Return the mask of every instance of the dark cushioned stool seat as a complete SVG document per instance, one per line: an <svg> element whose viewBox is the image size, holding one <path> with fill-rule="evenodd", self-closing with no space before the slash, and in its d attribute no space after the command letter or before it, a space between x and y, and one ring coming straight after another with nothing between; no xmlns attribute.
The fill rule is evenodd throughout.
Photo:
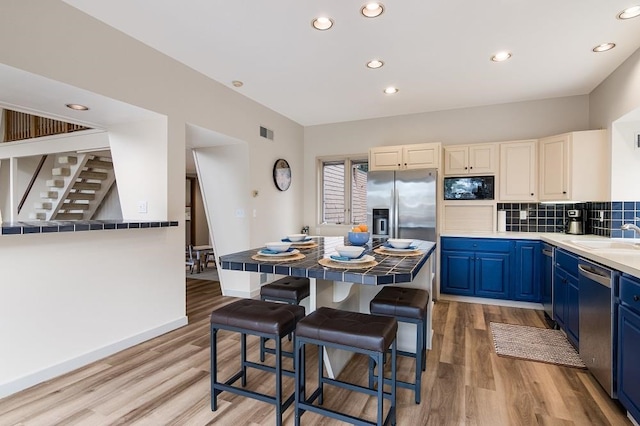
<svg viewBox="0 0 640 426"><path fill-rule="evenodd" d="M391 317L379 316L364 313L350 312L325 307L321 307L300 321L296 328L295 357L296 386L295 397L295 425L300 426L301 417L304 412L309 411L355 425L376 425L389 424L396 425L396 349L397 320ZM351 383L325 377L322 352L325 346L363 354L369 357L370 361L383 365L386 352L391 349L391 379L389 380L390 390L386 393L383 385L375 389L371 386L373 370L369 369L369 387L361 386ZM377 397L377 420L373 422L323 407L324 383ZM305 375L305 353L303 349L306 344L319 345L318 366L318 387L307 397ZM390 401L386 417L384 415L384 398Z"/></svg>
<svg viewBox="0 0 640 426"><path fill-rule="evenodd" d="M305 313L304 307L293 305L249 299L242 299L212 311L210 319L211 341L211 411L217 411L217 397L222 391L226 391L272 404L276 407L276 426L282 426L282 414L294 401L294 393L290 394L285 400L282 395L282 375L294 376L294 372L282 369L283 352L281 348L281 338L286 335L295 332L297 322L304 317ZM217 330L225 330L241 333L240 343L241 369L224 382L218 382L217 355ZM274 351L276 358L275 367L259 363L248 361L246 354L246 334L273 339L276 343ZM244 389L247 382L247 367L275 373L275 396L265 394ZM232 385L240 378L242 387Z"/></svg>
<svg viewBox="0 0 640 426"><path fill-rule="evenodd" d="M260 298L264 301L275 301L282 302L294 305L298 305L301 301L310 295L310 282L309 278L288 276L262 286L260 287ZM264 362L266 353L274 354L274 349L266 346L267 338L260 338L260 361ZM293 357L293 354L289 352L283 352L287 356ZM291 335L288 339L291 340Z"/></svg>
<svg viewBox="0 0 640 426"><path fill-rule="evenodd" d="M396 336L397 328L397 322L387 317L380 317L362 313L344 311L325 307L321 307L299 323L296 332L296 336L320 340L329 343L354 347L371 351L385 352L389 347Z"/></svg>
<svg viewBox="0 0 640 426"><path fill-rule="evenodd" d="M395 317L399 322L403 322L416 324L416 353L398 350L398 354L416 359L415 379L413 383L398 380L397 385L414 391L415 402L420 404L421 392L421 379L422 371L426 370L426 342L425 335L429 297L429 292L421 289L386 286L370 301L370 310L371 314ZM372 371L375 365L371 364ZM383 367L378 369L383 372Z"/></svg>
<svg viewBox="0 0 640 426"><path fill-rule="evenodd" d="M429 299L429 293L425 290L411 288L393 287L389 286L382 289L370 303L370 312L378 315L397 316L411 318L421 319L425 317L427 312L427 306Z"/></svg>
<svg viewBox="0 0 640 426"><path fill-rule="evenodd" d="M286 301L292 304L299 304L299 302L310 295L310 282L308 278L288 276L267 284L261 286L260 291L261 300L271 300Z"/></svg>

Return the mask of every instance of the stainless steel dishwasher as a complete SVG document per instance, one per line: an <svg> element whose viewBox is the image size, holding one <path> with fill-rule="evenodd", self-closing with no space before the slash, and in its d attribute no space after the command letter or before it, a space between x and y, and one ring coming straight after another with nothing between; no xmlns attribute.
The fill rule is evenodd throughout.
<svg viewBox="0 0 640 426"><path fill-rule="evenodd" d="M607 268L584 259L580 257L579 266L579 352L583 361L593 375L611 397L616 397L616 367L615 344L614 339L616 335L617 321L615 303L618 286L619 272Z"/></svg>

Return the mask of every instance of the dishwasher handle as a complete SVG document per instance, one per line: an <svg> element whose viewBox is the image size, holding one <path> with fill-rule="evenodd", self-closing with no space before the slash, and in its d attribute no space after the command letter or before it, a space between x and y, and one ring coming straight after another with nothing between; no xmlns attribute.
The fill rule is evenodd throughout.
<svg viewBox="0 0 640 426"><path fill-rule="evenodd" d="M587 266L588 265L579 264L578 266L580 275L584 276L596 282L609 288L611 288L611 276L608 274L605 275L600 273L598 269Z"/></svg>

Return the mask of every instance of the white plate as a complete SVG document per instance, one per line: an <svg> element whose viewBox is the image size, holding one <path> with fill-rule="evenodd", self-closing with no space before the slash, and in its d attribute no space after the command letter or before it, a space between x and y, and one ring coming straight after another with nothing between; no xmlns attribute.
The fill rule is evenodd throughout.
<svg viewBox="0 0 640 426"><path fill-rule="evenodd" d="M375 257L370 255L364 255L363 257L358 259L342 260L332 259L334 258L329 257L329 260L340 263L349 264L355 264L366 263L375 260Z"/></svg>
<svg viewBox="0 0 640 426"><path fill-rule="evenodd" d="M393 252L412 252L418 250L417 248L398 248L388 247L383 245L381 248L386 251Z"/></svg>
<svg viewBox="0 0 640 426"><path fill-rule="evenodd" d="M291 250L293 251L290 251L272 254L270 253L263 253L262 250L258 251L259 256L276 257L286 257L294 255L299 253L299 250L295 249Z"/></svg>

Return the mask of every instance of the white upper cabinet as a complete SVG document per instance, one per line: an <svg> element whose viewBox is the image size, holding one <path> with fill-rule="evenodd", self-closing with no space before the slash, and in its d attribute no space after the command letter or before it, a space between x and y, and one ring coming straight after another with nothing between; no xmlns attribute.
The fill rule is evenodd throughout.
<svg viewBox="0 0 640 426"><path fill-rule="evenodd" d="M438 169L440 164L440 143L426 143L424 144L418 144L395 146L388 146L371 148L369 152L369 171L390 170L429 169Z"/></svg>
<svg viewBox="0 0 640 426"><path fill-rule="evenodd" d="M537 187L538 168L537 149L538 140L528 140L526 141L508 142L500 143L500 162L499 185L499 201L505 201L535 202L538 200Z"/></svg>
<svg viewBox="0 0 640 426"><path fill-rule="evenodd" d="M497 160L496 156L497 148L497 144L477 144L473 145L456 145L444 148L444 175L479 174L495 174L497 167Z"/></svg>
<svg viewBox="0 0 640 426"><path fill-rule="evenodd" d="M610 178L609 173L610 156L606 139L606 130L593 130L568 133L540 139L539 144L539 201L603 201L609 199Z"/></svg>

